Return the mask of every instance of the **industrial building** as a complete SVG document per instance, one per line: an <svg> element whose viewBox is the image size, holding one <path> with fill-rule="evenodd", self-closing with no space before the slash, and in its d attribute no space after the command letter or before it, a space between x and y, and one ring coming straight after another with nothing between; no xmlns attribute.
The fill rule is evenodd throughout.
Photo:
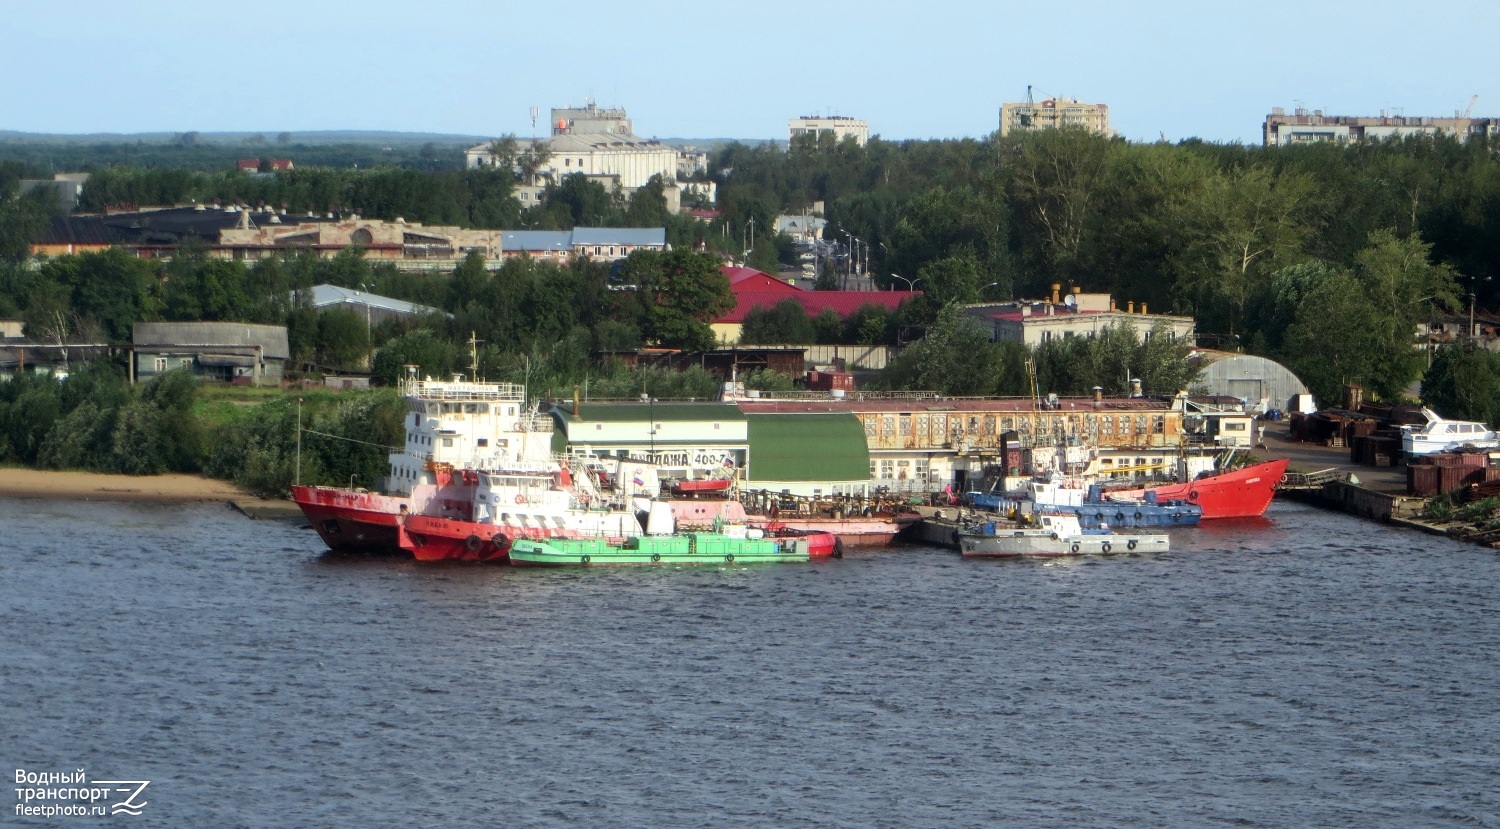
<svg viewBox="0 0 1500 829"><path fill-rule="evenodd" d="M1455 113L1453 117L1421 117L1389 114L1384 110L1377 116L1332 116L1319 109L1295 108L1290 115L1281 107L1274 107L1263 123L1263 146L1287 146L1320 142L1344 143L1375 139L1390 140L1418 136L1446 135L1460 140L1500 136L1500 118L1470 118L1476 95L1465 111Z"/></svg>
<svg viewBox="0 0 1500 829"><path fill-rule="evenodd" d="M1085 103L1066 97L1049 98L1039 102L1033 102L1028 86L1028 101L1002 104L999 119L999 130L1001 137L1020 132L1066 128L1081 129L1110 138L1114 133L1110 127L1108 105Z"/></svg>

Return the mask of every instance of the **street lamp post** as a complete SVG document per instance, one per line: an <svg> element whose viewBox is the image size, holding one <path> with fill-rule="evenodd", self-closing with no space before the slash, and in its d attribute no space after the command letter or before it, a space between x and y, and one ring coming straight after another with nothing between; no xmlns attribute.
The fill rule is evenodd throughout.
<svg viewBox="0 0 1500 829"><path fill-rule="evenodd" d="M906 283L908 286L908 291L915 291L915 284L916 284L923 280L921 277L910 279L893 272L889 274L892 278L899 279Z"/></svg>
<svg viewBox="0 0 1500 829"><path fill-rule="evenodd" d="M1479 283L1491 281L1491 277L1485 277L1481 280L1476 277L1468 277L1470 285L1470 291L1468 292L1469 304L1469 317L1467 333L1471 337L1477 337L1478 333L1475 326L1475 308L1477 296L1477 291Z"/></svg>

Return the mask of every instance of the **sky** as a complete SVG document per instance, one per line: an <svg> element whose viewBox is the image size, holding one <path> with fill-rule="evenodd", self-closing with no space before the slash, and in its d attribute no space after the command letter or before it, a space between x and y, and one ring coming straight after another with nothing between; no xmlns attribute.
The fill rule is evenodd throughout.
<svg viewBox="0 0 1500 829"><path fill-rule="evenodd" d="M1251 4L1210 0L1053 0L1032 3L865 0L670 3L663 0L425 0L299 0L263 0L250 4L171 0L0 0L0 130L55 133L364 130L531 136L530 107L541 109L537 127L545 135L548 109L595 103L626 108L641 137L786 139L788 119L806 114L862 117L885 140L982 137L996 131L1001 103L1060 96L1109 105L1113 129L1126 138L1256 143L1271 107L1322 109L1328 115L1453 116L1478 95L1473 116L1500 116L1500 3L1495 0L1262 0Z"/></svg>

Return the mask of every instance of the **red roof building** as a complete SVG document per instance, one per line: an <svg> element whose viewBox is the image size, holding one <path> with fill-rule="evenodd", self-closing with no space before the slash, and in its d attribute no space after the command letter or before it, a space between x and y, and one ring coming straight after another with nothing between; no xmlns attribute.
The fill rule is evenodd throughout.
<svg viewBox="0 0 1500 829"><path fill-rule="evenodd" d="M902 302L922 295L921 291L807 291L771 275L748 267L726 266L724 270L736 299L736 306L714 322L712 327L721 342L732 344L738 342L745 317L753 307L769 309L788 299L795 300L809 317L816 317L830 309L841 318L848 318L864 306L873 305L894 312Z"/></svg>

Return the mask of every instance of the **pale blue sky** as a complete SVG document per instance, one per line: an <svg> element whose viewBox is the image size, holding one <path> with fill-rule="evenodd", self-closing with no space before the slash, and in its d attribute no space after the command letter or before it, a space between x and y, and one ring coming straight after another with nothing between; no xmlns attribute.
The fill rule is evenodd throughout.
<svg viewBox="0 0 1500 829"><path fill-rule="evenodd" d="M624 105L643 137L785 138L787 118L812 113L864 117L886 139L980 137L996 130L1000 103L1023 100L1029 83L1038 97L1061 95L1110 105L1114 128L1132 140L1179 139L1256 142L1270 107L1304 105L1334 114L1375 115L1382 109L1449 117L1479 94L1474 115L1500 115L1500 3L1495 0L1268 0L1230 4L1212 0L996 2L839 2L671 3L660 0L527 0L394 0L227 3L210 0L0 0L0 128L43 133L356 129L530 135L529 109L579 105L590 95L601 105Z"/></svg>

